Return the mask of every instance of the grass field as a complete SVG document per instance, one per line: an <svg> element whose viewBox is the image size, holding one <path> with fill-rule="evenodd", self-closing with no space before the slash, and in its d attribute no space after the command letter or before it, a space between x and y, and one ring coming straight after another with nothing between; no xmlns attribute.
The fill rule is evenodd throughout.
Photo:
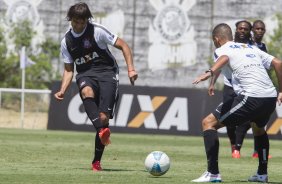
<svg viewBox="0 0 282 184"><path fill-rule="evenodd" d="M206 170L206 161L202 137L180 136L169 136L113 133L111 136L112 144L106 148L102 161L103 172L93 173L90 169L90 164L92 160L93 150L94 133L62 131L31 130L17 129L6 129L2 128L0 131L0 184L44 184L48 183L61 184L65 183L72 184L81 184L85 183L100 184L177 184L190 183L191 180L200 176ZM247 183L246 179L257 170L257 160L251 158L253 143L253 139L246 139L243 146L241 159L231 159L229 143L226 138L220 138L220 153L219 164L222 177L224 183ZM166 152L171 160L171 168L166 174L160 177L154 177L149 175L144 168L144 161L148 153L155 150L160 150ZM270 152L273 157L269 162L269 177L270 183L282 184L282 141L275 140L271 140L271 148Z"/></svg>

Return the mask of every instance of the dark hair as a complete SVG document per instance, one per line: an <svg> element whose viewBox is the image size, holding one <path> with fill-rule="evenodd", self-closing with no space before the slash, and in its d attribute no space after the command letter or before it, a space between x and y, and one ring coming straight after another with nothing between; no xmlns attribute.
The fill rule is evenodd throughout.
<svg viewBox="0 0 282 184"><path fill-rule="evenodd" d="M248 24L248 25L251 31L252 27L252 25L249 21L245 20L242 20L235 23L236 29L238 27L240 23L244 23Z"/></svg>
<svg viewBox="0 0 282 184"><path fill-rule="evenodd" d="M82 2L78 3L77 3L71 6L68 11L67 16L68 17L66 17L68 21L70 21L74 18L83 19L88 19L93 17L91 13L87 4Z"/></svg>
<svg viewBox="0 0 282 184"><path fill-rule="evenodd" d="M256 24L260 24L259 23L263 25L264 26L265 26L264 22L261 20L255 20L253 23L253 28Z"/></svg>
<svg viewBox="0 0 282 184"><path fill-rule="evenodd" d="M213 30L212 35L213 37L217 36L221 38L227 39L228 40L232 40L232 31L229 25L225 23L221 23L216 26L215 27Z"/></svg>

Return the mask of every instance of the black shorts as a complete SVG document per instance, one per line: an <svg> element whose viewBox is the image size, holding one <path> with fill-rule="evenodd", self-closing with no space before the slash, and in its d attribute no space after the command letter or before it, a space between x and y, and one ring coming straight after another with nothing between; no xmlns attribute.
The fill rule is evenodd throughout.
<svg viewBox="0 0 282 184"><path fill-rule="evenodd" d="M232 127L240 125L248 121L256 123L258 127L264 127L267 123L271 115L275 109L276 107L276 103L277 97L262 98L246 97L248 96L237 95L232 101L232 99L222 103L214 110L213 114L218 120L220 122L226 126Z"/></svg>
<svg viewBox="0 0 282 184"><path fill-rule="evenodd" d="M232 99L233 101L236 96L237 96L233 89L234 88L226 85L224 85L223 92L223 102L225 102L230 100Z"/></svg>
<svg viewBox="0 0 282 184"><path fill-rule="evenodd" d="M92 88L95 94L95 98L94 98L99 110L99 112L104 112L109 114L110 115L110 119L112 119L114 115L114 113L118 99L118 94L119 96L118 89L119 83L117 74L114 74L110 77L106 79L108 80L97 80L97 78L89 77L80 77L76 82L80 92L84 87L88 86Z"/></svg>

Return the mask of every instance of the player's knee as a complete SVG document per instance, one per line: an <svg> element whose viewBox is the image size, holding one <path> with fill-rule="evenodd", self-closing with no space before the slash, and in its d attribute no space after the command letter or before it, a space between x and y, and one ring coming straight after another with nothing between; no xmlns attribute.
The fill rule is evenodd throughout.
<svg viewBox="0 0 282 184"><path fill-rule="evenodd" d="M81 94L82 98L93 97L94 97L94 93L92 88L88 86L84 87L81 91Z"/></svg>
<svg viewBox="0 0 282 184"><path fill-rule="evenodd" d="M209 115L202 120L202 125L203 131L210 129L217 129L216 126L218 125L217 121L213 115L211 114Z"/></svg>
<svg viewBox="0 0 282 184"><path fill-rule="evenodd" d="M210 125L211 123L209 118L207 117L203 119L202 122L202 126L203 130L209 129L211 126Z"/></svg>

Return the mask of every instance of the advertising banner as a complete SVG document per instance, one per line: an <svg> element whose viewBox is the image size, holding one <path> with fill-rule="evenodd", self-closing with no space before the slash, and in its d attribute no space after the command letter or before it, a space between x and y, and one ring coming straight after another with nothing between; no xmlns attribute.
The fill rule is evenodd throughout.
<svg viewBox="0 0 282 184"><path fill-rule="evenodd" d="M201 121L206 115L210 114L221 101L222 97L222 91L217 91L215 96L209 97L206 89L169 88L161 87L134 86L120 85L119 93L119 99L115 113L115 117L109 121L112 132L137 133L162 134L181 135L191 135L198 136L202 135ZM61 130L95 131L94 127L86 114L75 83L72 83L62 102L58 102L55 98L51 98L48 123L48 129ZM282 107L278 106L276 111L271 118L267 128L270 138L281 139L282 119ZM53 84L52 95L60 88L60 83L57 82ZM226 136L226 128L218 129L220 135ZM251 134L251 129L248 133Z"/></svg>

